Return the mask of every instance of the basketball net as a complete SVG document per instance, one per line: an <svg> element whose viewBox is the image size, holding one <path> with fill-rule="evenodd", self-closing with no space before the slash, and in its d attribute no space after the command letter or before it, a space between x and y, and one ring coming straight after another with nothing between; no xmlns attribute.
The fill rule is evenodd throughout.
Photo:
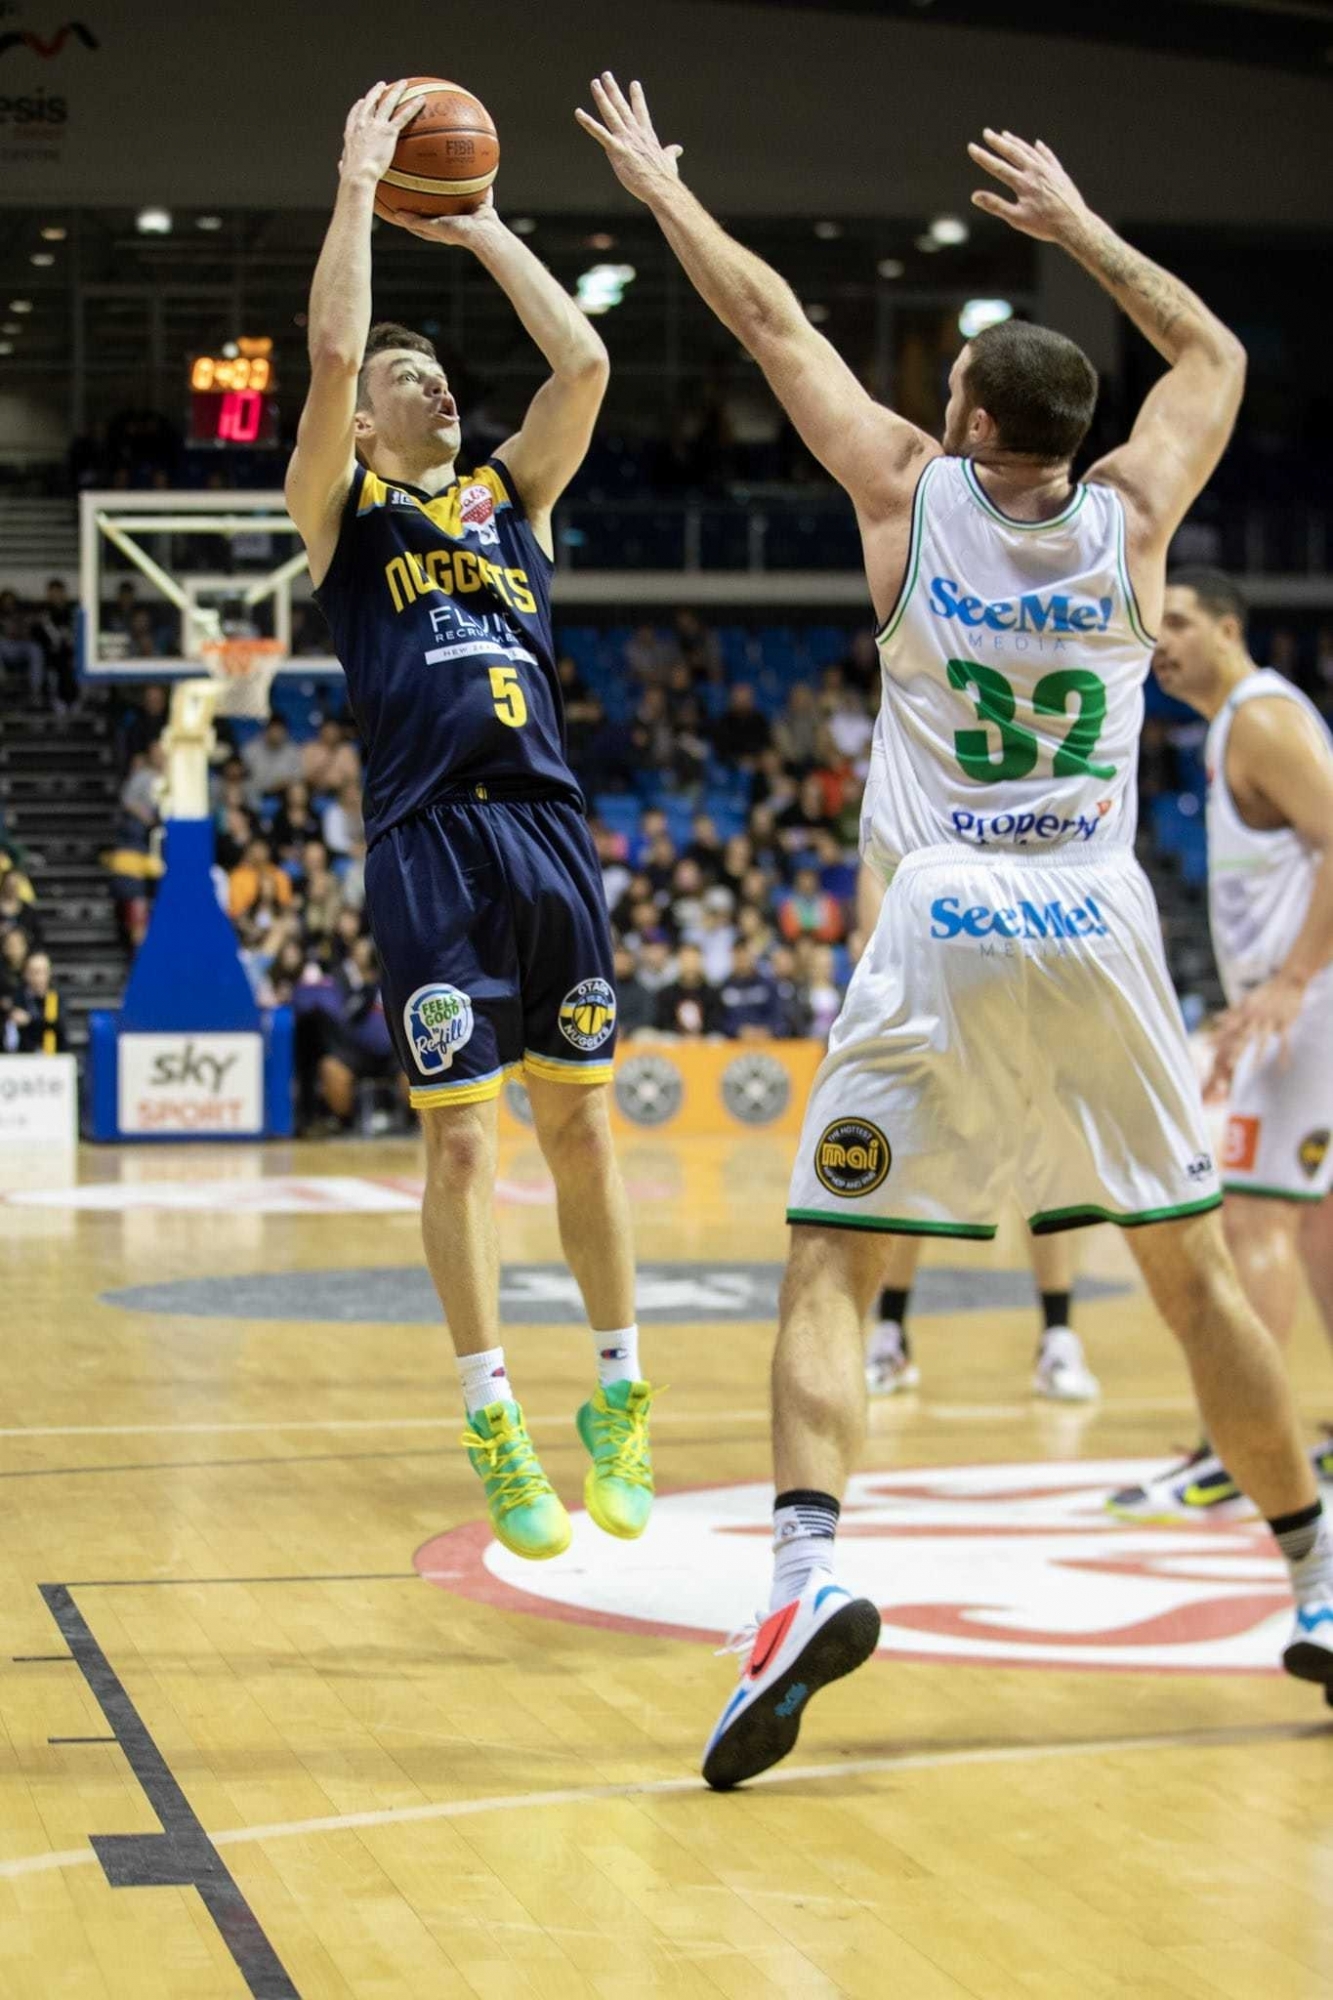
<svg viewBox="0 0 1333 2000"><path fill-rule="evenodd" d="M267 722L272 682L284 655L280 641L264 637L219 635L202 640L198 651L208 676L177 681L172 692L168 727L162 736L168 759L162 808L164 817L197 819L209 817L209 761L216 744L213 722L216 716Z"/></svg>

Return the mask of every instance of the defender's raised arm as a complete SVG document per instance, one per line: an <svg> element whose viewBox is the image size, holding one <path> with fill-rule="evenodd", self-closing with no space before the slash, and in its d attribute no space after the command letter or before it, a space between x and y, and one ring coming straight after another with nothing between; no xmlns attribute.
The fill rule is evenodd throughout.
<svg viewBox="0 0 1333 2000"><path fill-rule="evenodd" d="M655 132L641 85L632 82L628 100L609 71L591 85L600 120L580 109L575 115L583 128L601 144L622 184L652 211L684 270L708 306L754 357L809 450L850 496L864 518L874 521L909 500L923 465L940 447L922 431L874 400L829 342L812 327L791 287L764 262L733 239L679 180L679 146L662 144Z"/></svg>
<svg viewBox="0 0 1333 2000"><path fill-rule="evenodd" d="M1012 200L983 189L972 196L974 204L1022 233L1060 246L1105 289L1170 366L1144 401L1129 442L1101 459L1088 476L1123 489L1145 543L1159 545L1161 553L1215 469L1233 429L1243 389L1247 356L1241 343L1187 285L1127 243L1091 209L1048 145L986 128L985 144L971 143L969 155L1011 191ZM1155 608L1144 607L1155 623Z"/></svg>

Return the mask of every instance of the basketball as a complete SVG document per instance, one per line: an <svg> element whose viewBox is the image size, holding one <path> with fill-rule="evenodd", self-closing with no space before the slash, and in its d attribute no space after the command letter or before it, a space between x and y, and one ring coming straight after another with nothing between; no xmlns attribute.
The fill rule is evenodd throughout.
<svg viewBox="0 0 1333 2000"><path fill-rule="evenodd" d="M399 137L392 164L378 184L375 209L384 219L403 212L425 217L469 213L479 207L496 176L500 151L494 122L480 101L460 85L435 77L410 78L403 102L417 100L419 108Z"/></svg>

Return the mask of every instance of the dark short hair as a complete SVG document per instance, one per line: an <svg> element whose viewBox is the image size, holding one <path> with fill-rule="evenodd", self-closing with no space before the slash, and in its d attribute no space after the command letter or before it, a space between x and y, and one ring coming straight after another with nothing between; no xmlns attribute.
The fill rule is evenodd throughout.
<svg viewBox="0 0 1333 2000"><path fill-rule="evenodd" d="M969 342L965 389L971 406L985 410L996 424L1004 451L1061 463L1072 458L1089 430L1096 405L1099 377L1088 356L1072 341L1046 327L1010 319L985 329Z"/></svg>
<svg viewBox="0 0 1333 2000"><path fill-rule="evenodd" d="M367 372L370 361L381 352L403 349L421 353L438 363L438 357L432 342L425 336L397 323L379 321L370 328L363 355L357 383L357 408L365 407L367 400Z"/></svg>
<svg viewBox="0 0 1333 2000"><path fill-rule="evenodd" d="M1203 566L1184 566L1169 572L1166 587L1191 589L1200 606L1211 617L1218 620L1227 616L1235 616L1243 635L1248 621L1248 603L1241 588L1233 578L1220 570Z"/></svg>

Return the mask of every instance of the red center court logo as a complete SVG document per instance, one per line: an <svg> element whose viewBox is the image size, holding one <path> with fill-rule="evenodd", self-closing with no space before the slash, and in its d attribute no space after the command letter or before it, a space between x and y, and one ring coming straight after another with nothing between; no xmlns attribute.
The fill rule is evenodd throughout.
<svg viewBox="0 0 1333 2000"><path fill-rule="evenodd" d="M851 1481L839 1529L840 1573L879 1604L884 1622L881 1654L934 1663L1209 1673L1276 1671L1291 1608L1284 1566L1262 1522L1135 1527L1112 1519L1103 1506L1110 1490L1140 1481L1158 1462L1116 1460L1027 1465L972 1465L866 1474ZM660 1497L646 1536L633 1546L613 1544L578 1513L568 1554L540 1567L511 1556L480 1522L440 1535L417 1552L416 1567L427 1580L453 1592L525 1613L643 1633L716 1641L767 1599L771 1488L756 1484L701 1489Z"/></svg>

